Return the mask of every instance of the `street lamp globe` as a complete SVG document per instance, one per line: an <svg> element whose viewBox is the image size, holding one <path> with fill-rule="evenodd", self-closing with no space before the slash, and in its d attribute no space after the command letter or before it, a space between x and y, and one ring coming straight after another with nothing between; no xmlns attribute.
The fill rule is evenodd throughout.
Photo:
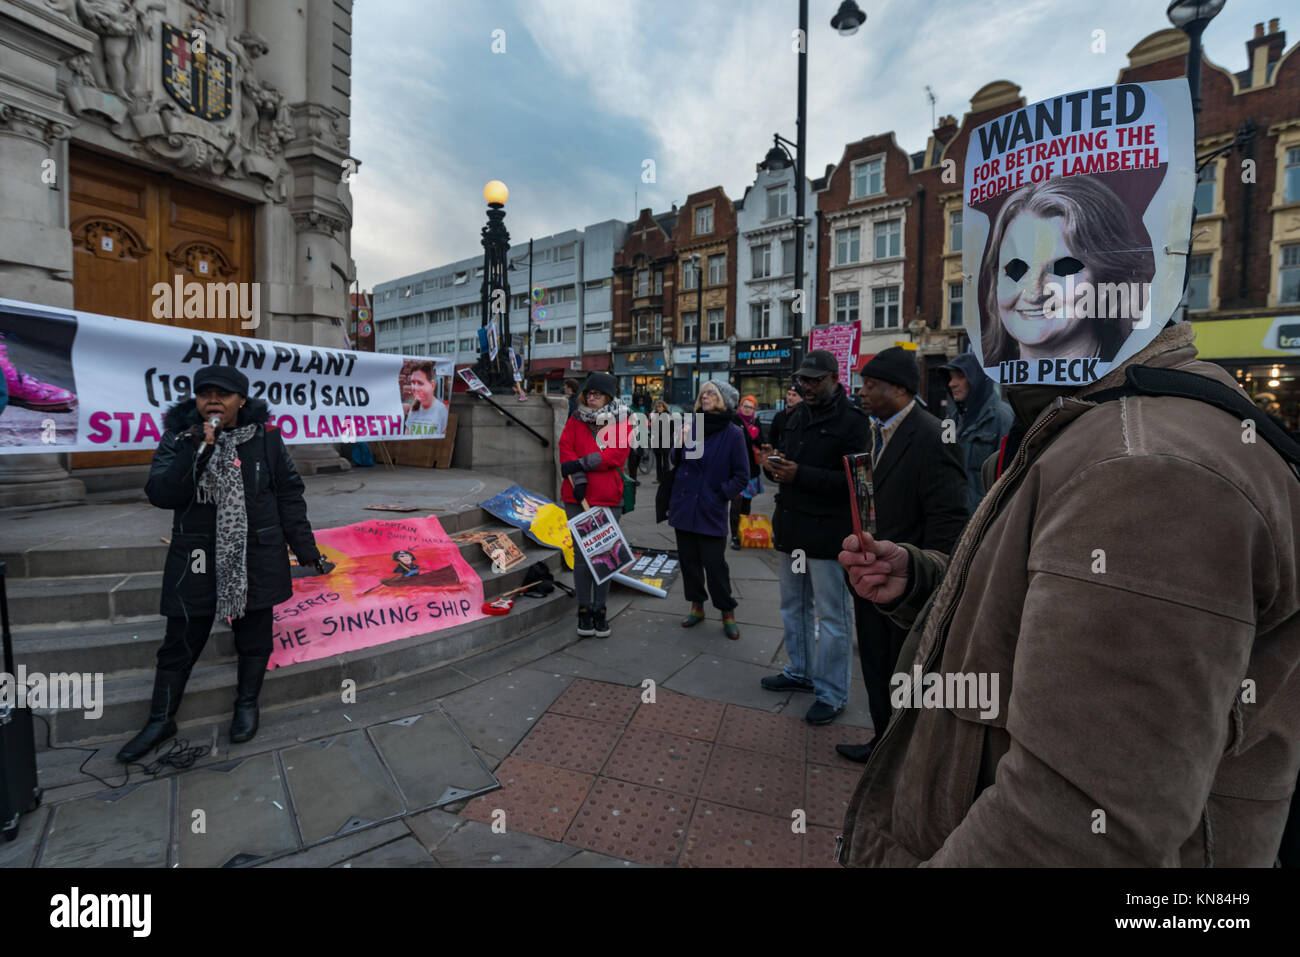
<svg viewBox="0 0 1300 957"><path fill-rule="evenodd" d="M832 20L830 25L842 36L850 36L856 33L859 28L866 20L867 16L853 0L844 0ZM1219 5L1222 5L1223 0L1220 0Z"/></svg>
<svg viewBox="0 0 1300 957"><path fill-rule="evenodd" d="M1220 12L1225 4L1225 0L1173 0L1167 7L1167 17L1175 27L1184 30L1194 26L1203 27Z"/></svg>
<svg viewBox="0 0 1300 957"><path fill-rule="evenodd" d="M504 206L507 200L509 195L507 186L502 182L498 180L494 180L487 183L484 188L483 193L485 200L489 205Z"/></svg>

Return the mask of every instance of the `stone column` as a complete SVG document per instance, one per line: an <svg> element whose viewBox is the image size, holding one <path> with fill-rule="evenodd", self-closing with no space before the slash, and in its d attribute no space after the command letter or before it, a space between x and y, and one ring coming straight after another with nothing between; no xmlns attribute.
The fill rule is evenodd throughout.
<svg viewBox="0 0 1300 957"><path fill-rule="evenodd" d="M5 37L5 56L0 57L0 290L9 298L62 308L73 307L71 236L67 224L67 137L76 120L66 112L57 85L59 63L72 55L93 50L93 35L40 4L26 0L0 0L0 35ZM0 507L84 502L85 484L71 477L58 454L0 454ZM54 183L43 181L42 173L52 168Z"/></svg>

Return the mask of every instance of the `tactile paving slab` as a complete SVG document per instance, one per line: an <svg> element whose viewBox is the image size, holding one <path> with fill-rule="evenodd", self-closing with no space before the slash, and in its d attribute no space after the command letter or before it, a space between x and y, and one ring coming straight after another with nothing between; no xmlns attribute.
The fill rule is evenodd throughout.
<svg viewBox="0 0 1300 957"><path fill-rule="evenodd" d="M549 712L544 714L513 753L515 756L567 769L594 774L601 770L619 738L622 728L618 725Z"/></svg>
<svg viewBox="0 0 1300 957"><path fill-rule="evenodd" d="M711 742L715 738L726 707L725 703L686 696L661 689L656 689L655 703L643 703L632 719L632 727L661 731Z"/></svg>
<svg viewBox="0 0 1300 957"><path fill-rule="evenodd" d="M821 726L812 726L803 722L806 728L807 739L806 758L807 762L838 767L863 769L865 765L849 760L838 753L834 747L838 744L861 745L873 740L874 734L870 728L859 728L837 723Z"/></svg>
<svg viewBox="0 0 1300 957"><path fill-rule="evenodd" d="M450 717L442 711L437 710L370 727L367 731L405 798L408 813L466 798L496 787L497 780L482 763Z"/></svg>
<svg viewBox="0 0 1300 957"><path fill-rule="evenodd" d="M839 868L841 865L834 861L835 842L841 832L839 827L832 828L809 826L806 834L802 835L802 856L801 867L822 867Z"/></svg>
<svg viewBox="0 0 1300 957"><path fill-rule="evenodd" d="M802 761L795 761L761 753L715 745L699 797L703 799L789 820L794 810L803 807L804 785L804 765Z"/></svg>
<svg viewBox="0 0 1300 957"><path fill-rule="evenodd" d="M807 765L806 809L809 823L833 827L841 827L852 795L862 776L862 766L858 765L857 770L817 765Z"/></svg>
<svg viewBox="0 0 1300 957"><path fill-rule="evenodd" d="M171 834L171 781L164 780L130 786L58 805L40 859L41 867L166 867Z"/></svg>
<svg viewBox="0 0 1300 957"><path fill-rule="evenodd" d="M579 679L572 682L547 710L558 713L625 726L641 702L641 689L584 679Z"/></svg>
<svg viewBox="0 0 1300 957"><path fill-rule="evenodd" d="M690 795L699 794L712 748L711 743L653 730L630 727L625 731L601 772L602 776Z"/></svg>
<svg viewBox="0 0 1300 957"><path fill-rule="evenodd" d="M809 727L807 723L796 717L771 713L729 704L726 708L716 739L717 743L735 748L762 752L795 760L803 760L805 752L805 728Z"/></svg>
<svg viewBox="0 0 1300 957"><path fill-rule="evenodd" d="M178 860L182 867L217 867L252 863L298 847L291 811L274 753L264 753L248 758L188 771L179 776L177 813L179 837ZM195 809L204 811L205 831L196 834L193 826Z"/></svg>
<svg viewBox="0 0 1300 957"><path fill-rule="evenodd" d="M400 815L405 811L400 796L364 731L358 730L289 748L280 753L303 842L309 844Z"/></svg>
<svg viewBox="0 0 1300 957"><path fill-rule="evenodd" d="M794 819L784 821L765 815L700 800L697 805L688 830L685 850L679 864L688 867L799 867L801 862L801 836L793 831Z"/></svg>
<svg viewBox="0 0 1300 957"><path fill-rule="evenodd" d="M493 825L500 819L493 813L498 810L504 811L506 833L514 831L558 841L562 838L586 798L594 780L594 775L567 770L511 756L497 768L496 773L503 788L471 800L461 814L467 819Z"/></svg>
<svg viewBox="0 0 1300 957"><path fill-rule="evenodd" d="M599 777L563 839L565 843L634 862L665 866L673 864L681 851L695 799L671 792Z"/></svg>

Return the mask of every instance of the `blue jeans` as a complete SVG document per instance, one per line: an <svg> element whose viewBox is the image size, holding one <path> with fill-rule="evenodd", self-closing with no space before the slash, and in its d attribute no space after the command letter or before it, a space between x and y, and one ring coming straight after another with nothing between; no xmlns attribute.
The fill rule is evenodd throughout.
<svg viewBox="0 0 1300 957"><path fill-rule="evenodd" d="M787 554L781 564L780 579L781 613L784 625L785 648L791 663L782 670L788 678L812 682L817 700L839 709L848 705L852 664L853 607L845 572L837 560L806 559L806 570L798 573L792 570L793 561Z"/></svg>

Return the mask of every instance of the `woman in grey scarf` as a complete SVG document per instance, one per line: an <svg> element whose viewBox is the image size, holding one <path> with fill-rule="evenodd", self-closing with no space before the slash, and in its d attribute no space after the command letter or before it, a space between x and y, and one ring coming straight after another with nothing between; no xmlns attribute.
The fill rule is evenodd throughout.
<svg viewBox="0 0 1300 957"><path fill-rule="evenodd" d="M259 725L258 699L272 649L272 608L293 596L286 540L302 566L314 566L320 575L330 570L318 551L306 512L303 481L295 469L278 428L270 424L266 401L248 398L249 379L231 366L208 366L194 374L195 397L173 406L164 416L165 433L155 454L145 492L153 505L174 510L172 537L163 573L161 611L168 621L159 652L149 722L116 756L122 763L134 762L177 733L175 719L187 681L217 618L230 622L238 652L238 683L230 739L235 744L252 739Z"/></svg>

